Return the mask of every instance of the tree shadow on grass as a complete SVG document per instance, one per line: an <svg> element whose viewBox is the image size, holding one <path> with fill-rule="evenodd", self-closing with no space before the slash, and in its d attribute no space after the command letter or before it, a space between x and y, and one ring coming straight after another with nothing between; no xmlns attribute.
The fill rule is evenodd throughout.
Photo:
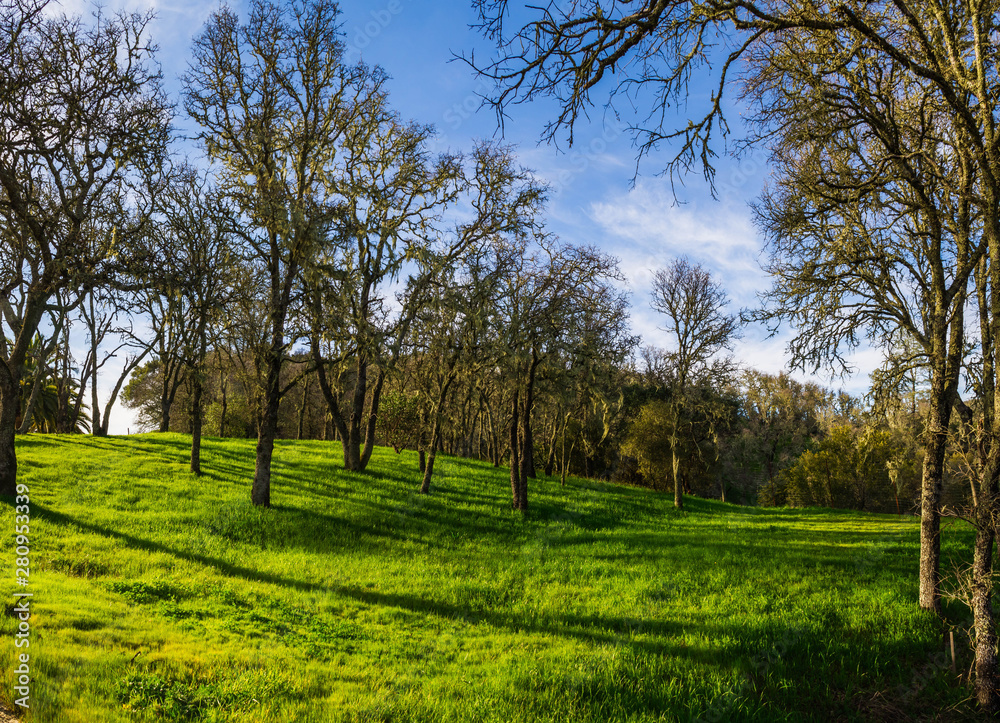
<svg viewBox="0 0 1000 723"><path fill-rule="evenodd" d="M410 614L470 625L484 624L513 633L531 633L572 639L590 646L611 646L629 650L647 661L644 665L655 665L666 656L724 669L747 682L735 692L749 702L773 700L793 707L807 718L833 711L810 711L809 706L817 701L836 702L841 711L850 712L850 704L843 701L842 690L855 685L852 671L871 666L864 684L873 691L893 691L909 685L919 693L927 676L923 671L929 651L914 641L872 644L869 651L847 648L826 628L800 629L766 619L740 625L707 620L684 624L659 617L635 617L567 612L540 615L501 604L493 607L490 596L503 593L486 585L470 585L466 590L467 602L445 600L406 592L384 591L353 585L325 585L232 563L209 555L177 549L36 505L32 513L57 524L69 525L103 537L116 538L130 548L168 555L212 569L224 576L315 594L332 593L368 606L394 608ZM637 712L649 712L654 703L638 697L633 706ZM789 699L787 691L801 691ZM342 521L325 519L331 525Z"/></svg>
<svg viewBox="0 0 1000 723"><path fill-rule="evenodd" d="M623 644L635 646L653 654L669 653L696 658L698 651L687 646L627 639L632 635L639 632L663 637L675 635L680 629L672 622L633 618L564 614L550 621L483 608L470 608L454 603L407 594L384 592L348 585L322 585L231 563L208 555L175 549L162 543L144 539L40 506L34 506L34 516L62 525L70 525L94 534L122 541L127 547L153 553L167 554L189 562L209 567L226 576L311 593L333 593L372 606L392 607L411 612L474 625L481 623L515 632L530 632L575 638L593 644Z"/></svg>
<svg viewBox="0 0 1000 723"><path fill-rule="evenodd" d="M52 435L45 441L48 448L59 446L77 449L99 450L128 457L141 456L145 458L154 458L172 464L183 464L189 462L190 445L184 446L180 440L168 439L159 439L151 443L140 437L96 437L80 435Z"/></svg>

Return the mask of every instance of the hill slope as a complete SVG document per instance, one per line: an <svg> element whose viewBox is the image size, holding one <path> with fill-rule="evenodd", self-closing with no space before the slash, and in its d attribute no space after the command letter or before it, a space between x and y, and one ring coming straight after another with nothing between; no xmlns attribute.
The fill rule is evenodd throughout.
<svg viewBox="0 0 1000 723"><path fill-rule="evenodd" d="M575 479L562 489L554 478L531 481L531 519L509 511L507 473L480 462L439 457L432 495L420 497L415 454L377 449L367 475L342 471L339 444L281 441L276 448L271 510L257 510L248 503L254 443L244 440L206 439L201 479L186 472L187 438L175 434L103 439L33 435L19 441L22 478L31 495L33 690L27 721L419 721L890 720L967 714L966 695L941 655L942 624L915 609L918 529L915 519L814 510L757 510L693 499L677 514L669 496ZM7 551L0 574L7 613L0 617L0 703L13 703L13 557ZM13 549L14 509L0 504L0 544ZM944 558L961 556L961 535L946 530Z"/></svg>

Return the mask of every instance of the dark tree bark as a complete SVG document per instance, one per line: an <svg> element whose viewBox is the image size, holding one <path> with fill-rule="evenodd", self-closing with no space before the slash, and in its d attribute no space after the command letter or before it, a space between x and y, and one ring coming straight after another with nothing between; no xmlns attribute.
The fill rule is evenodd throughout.
<svg viewBox="0 0 1000 723"><path fill-rule="evenodd" d="M314 333L310 336L312 354L316 362L317 377L321 391L326 402L331 424L334 428L336 438L343 446L348 437L347 424L340 411L340 406L337 395L330 382L326 366L322 361L323 357L320 350L320 340L318 334ZM344 460L345 469L352 469L348 466L347 449L344 445Z"/></svg>
<svg viewBox="0 0 1000 723"><path fill-rule="evenodd" d="M178 364L170 363L164 363L163 367L164 371L163 385L161 391L161 418L159 432L165 433L170 431L171 412L173 403L176 397L176 394L183 380Z"/></svg>
<svg viewBox="0 0 1000 723"><path fill-rule="evenodd" d="M436 445L432 445L430 454L427 456L426 463L423 470L424 473L420 493L425 495L430 493L430 484L435 462L436 454ZM434 433L437 434L437 426L436 423Z"/></svg>
<svg viewBox="0 0 1000 723"><path fill-rule="evenodd" d="M560 486L565 487L568 470L569 458L572 454L572 445L568 453L566 446L566 424L564 420L562 431L562 444L560 466Z"/></svg>
<svg viewBox="0 0 1000 723"><path fill-rule="evenodd" d="M359 456L359 469L362 470L366 469L371 457L375 443L377 419L379 410L381 395L383 389L385 378L385 374L384 369L380 366L376 377L376 381L371 393L371 402L366 427L364 447Z"/></svg>
<svg viewBox="0 0 1000 723"><path fill-rule="evenodd" d="M303 382L301 402L299 408L298 413L297 434L296 438L299 440L303 440L304 424L308 402L309 380L308 375Z"/></svg>
<svg viewBox="0 0 1000 723"><path fill-rule="evenodd" d="M972 576L972 601L975 635L975 684L976 696L981 708L990 716L996 716L1000 711L1000 698L998 694L997 655L997 643L996 624L992 602L993 572L993 551L995 540L995 529L993 515L996 497L996 478L991 485L993 489L981 496L987 498L982 504L976 506L975 515L976 532Z"/></svg>
<svg viewBox="0 0 1000 723"><path fill-rule="evenodd" d="M219 437L225 437L227 408L228 404L227 395L228 379L224 374L220 373L220 381L221 405L219 425Z"/></svg>
<svg viewBox="0 0 1000 723"><path fill-rule="evenodd" d="M526 478L536 479L537 477L534 461L534 448L530 409L533 404L533 399L530 395L523 418L523 442L524 448L522 452L522 458L524 461L525 474Z"/></svg>
<svg viewBox="0 0 1000 723"><path fill-rule="evenodd" d="M947 443L947 432L950 407L945 410L933 390L930 396L931 406L928 412L928 426L925 432L925 453L922 472L919 578L919 603L921 608L941 613L940 588L940 506L944 461Z"/></svg>
<svg viewBox="0 0 1000 723"><path fill-rule="evenodd" d="M24 373L25 361L30 342L44 314L45 298L40 294L29 292L19 335L10 349L6 360L0 359L0 496L16 496L17 463L15 447L16 421L20 406L20 382ZM8 352L6 340L0 340L0 347L4 352Z"/></svg>
<svg viewBox="0 0 1000 723"><path fill-rule="evenodd" d="M919 582L919 603L922 608L941 613L940 590L940 508L948 434L952 411L958 399L957 392L964 352L964 307L966 295L964 290L951 305L939 298L931 320L930 391L928 398L927 422L924 437L925 449L921 485L921 536ZM990 330L988 319L980 319L981 329ZM948 319L949 307L954 309L950 324ZM991 372L991 362L987 362L987 373Z"/></svg>
<svg viewBox="0 0 1000 723"><path fill-rule="evenodd" d="M519 406L518 391L515 385L512 397L511 410L512 417L509 430L510 444L510 477L512 497L512 509L520 509L520 470L518 437L519 427Z"/></svg>
<svg viewBox="0 0 1000 723"><path fill-rule="evenodd" d="M259 429L256 451L256 464L251 493L251 502L257 506L270 506L271 462L278 424L278 415L281 393L281 384L280 375L283 364L284 334L285 314L288 307L288 297L293 276L286 275L284 293L272 293L272 298L277 297L283 300L272 312L272 337L269 348L266 353L266 370L263 411Z"/></svg>
<svg viewBox="0 0 1000 723"><path fill-rule="evenodd" d="M431 435L432 442L430 449L430 454L426 461L420 494L429 494L430 486L436 454L438 446L435 442L440 440L445 403L447 399L449 390L456 376L455 370L459 357L458 353L454 353L450 357L445 374L444 382L441 386L438 397L435 401L433 423Z"/></svg>
<svg viewBox="0 0 1000 723"><path fill-rule="evenodd" d="M13 370L7 365L0 365L0 496L14 497L16 493L17 462L15 448L15 430L16 420L20 399L20 375L17 369Z"/></svg>
<svg viewBox="0 0 1000 723"><path fill-rule="evenodd" d="M91 434L97 438L105 436L101 418L98 395L98 351L99 340L97 327L98 321L95 314L94 301L94 292L89 293L89 303L90 315L88 322L90 332L91 354L93 369L91 380Z"/></svg>
<svg viewBox="0 0 1000 723"><path fill-rule="evenodd" d="M202 401L203 391L203 375L200 369L194 369L192 373L191 431L192 435L192 442L190 460L190 472L201 475L201 442L203 419Z"/></svg>
<svg viewBox="0 0 1000 723"><path fill-rule="evenodd" d="M254 505L270 507L271 462L278 422L281 358L272 352L269 356L266 381L265 402L258 435L255 470L251 493L251 500Z"/></svg>
<svg viewBox="0 0 1000 723"><path fill-rule="evenodd" d="M544 472L547 477L551 477L553 473L556 457L556 445L558 434L559 425L558 416L553 420L552 429L552 433L550 437L547 456L545 465Z"/></svg>
<svg viewBox="0 0 1000 723"><path fill-rule="evenodd" d="M487 401L485 408L489 425L488 442L490 454L490 460L495 468L499 468L501 460L500 445L499 440L500 432L498 431L496 421L491 406Z"/></svg>
<svg viewBox="0 0 1000 723"><path fill-rule="evenodd" d="M34 410L43 385L44 375L42 369L39 368L33 381L31 392L23 413L20 427L16 433L22 435L29 433L33 417Z"/></svg>
<svg viewBox="0 0 1000 723"><path fill-rule="evenodd" d="M528 376L520 419L521 424L520 439L518 494L518 502L517 507L526 515L528 511L528 478L535 478L533 457L534 453L531 428L531 417L534 400L534 388L537 368L541 360L533 349L531 362L528 371Z"/></svg>
<svg viewBox="0 0 1000 723"><path fill-rule="evenodd" d="M351 412L346 436L343 443L344 448L343 453L346 470L361 471L361 429L363 413L367 391L367 383L368 361L363 354L359 354L357 359L355 385L353 390Z"/></svg>

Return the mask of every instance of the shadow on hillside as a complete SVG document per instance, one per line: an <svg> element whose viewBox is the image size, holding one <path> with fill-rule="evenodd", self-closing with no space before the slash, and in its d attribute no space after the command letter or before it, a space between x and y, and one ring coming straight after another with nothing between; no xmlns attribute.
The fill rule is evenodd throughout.
<svg viewBox="0 0 1000 723"><path fill-rule="evenodd" d="M550 622L518 617L498 611L483 609L471 610L456 604L404 594L386 593L345 585L326 586L234 564L208 555L178 550L166 545L121 532L36 505L33 511L36 518L43 518L62 525L71 525L100 536L118 539L131 548L156 553L168 554L186 561L209 567L226 576L312 593L334 593L368 605L393 607L419 614L428 614L455 621L464 621L470 624L482 623L516 632L522 631L571 637L597 644L633 644L652 653L665 653L693 656L694 652L683 646L674 650L672 646L649 642L628 641L628 636L638 632L661 636L672 636L680 630L673 622L597 616L563 615Z"/></svg>
<svg viewBox="0 0 1000 723"><path fill-rule="evenodd" d="M180 439L160 438L155 441L149 441L142 436L130 437L97 437L81 435L54 435L45 441L47 446L61 446L73 449L83 449L100 450L129 457L133 457L141 454L144 458L154 458L172 464L180 463L185 464L189 463L190 443L184 445Z"/></svg>
<svg viewBox="0 0 1000 723"><path fill-rule="evenodd" d="M167 555L212 569L225 576L313 594L333 593L369 606L393 608L419 616L428 616L469 625L485 625L515 633L528 633L569 638L591 646L611 646L645 656L643 665L654 666L669 656L716 667L747 681L735 696L746 701L774 700L822 718L835 712L831 710L808 710L808 700L813 694L823 700L838 700L838 714L826 719L839 719L854 703L839 692L846 689L855 695L855 671L866 670L865 685L885 696L897 698L913 690L919 695L930 679L944 670L927 671L930 651L908 640L846 646L825 623L809 629L797 629L766 618L742 625L722 624L711 618L679 622L661 617L632 618L610 614L547 613L541 616L511 608L510 603L489 604L496 591L483 586L469 589L476 601L468 605L410 593L374 590L354 585L323 585L228 562L213 556L178 549L35 505L34 516L117 540L134 549ZM654 712L658 703L643 697L642 689L635 691L631 706L638 713ZM648 536L643 545L663 547L657 536ZM320 516L329 526L343 523L342 519ZM709 541L704 544L722 551L725 541ZM627 671L623 684L629 682L632 671ZM817 686L826 692L807 693ZM383 534L366 529L364 535ZM647 674L637 668L635 675Z"/></svg>

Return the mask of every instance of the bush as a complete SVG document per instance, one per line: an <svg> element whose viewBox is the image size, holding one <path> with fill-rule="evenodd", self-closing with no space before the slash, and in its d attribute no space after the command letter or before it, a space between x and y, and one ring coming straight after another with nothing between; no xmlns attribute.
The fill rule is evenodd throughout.
<svg viewBox="0 0 1000 723"><path fill-rule="evenodd" d="M840 425L832 428L829 434L811 449L804 452L793 466L782 473L780 479L787 492L787 503L793 507L818 506L864 510L895 510L896 486L890 478L891 462L899 457L898 442L888 430L864 428L856 430L849 425Z"/></svg>

